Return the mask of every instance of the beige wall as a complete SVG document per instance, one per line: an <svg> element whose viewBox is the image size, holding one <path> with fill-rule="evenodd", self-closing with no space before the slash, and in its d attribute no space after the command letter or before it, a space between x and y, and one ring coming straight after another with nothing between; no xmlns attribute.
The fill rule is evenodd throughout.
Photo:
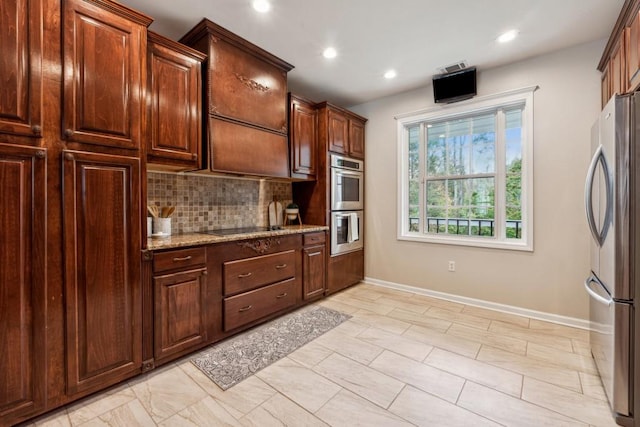
<svg viewBox="0 0 640 427"><path fill-rule="evenodd" d="M399 241L396 237L397 224L396 129L395 115L434 106L431 86L350 108L369 119L366 129L366 220L366 256L365 275L369 278L580 319L588 319L588 299L582 283L589 270L589 235L584 217L583 198L583 180L589 160L590 129L599 112L600 99L600 78L596 66L604 46L604 41L598 41L490 70L478 70L478 95L486 95L534 85L540 86L534 96L534 252L524 252ZM456 272L447 272L448 260L456 261Z"/></svg>

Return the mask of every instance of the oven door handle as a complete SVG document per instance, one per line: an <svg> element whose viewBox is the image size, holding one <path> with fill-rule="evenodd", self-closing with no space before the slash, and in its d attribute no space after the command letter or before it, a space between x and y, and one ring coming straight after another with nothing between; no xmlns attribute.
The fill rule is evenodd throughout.
<svg viewBox="0 0 640 427"><path fill-rule="evenodd" d="M353 171L341 169L337 168L335 172L339 175L346 175L350 176L361 177L363 176L363 172L361 171Z"/></svg>

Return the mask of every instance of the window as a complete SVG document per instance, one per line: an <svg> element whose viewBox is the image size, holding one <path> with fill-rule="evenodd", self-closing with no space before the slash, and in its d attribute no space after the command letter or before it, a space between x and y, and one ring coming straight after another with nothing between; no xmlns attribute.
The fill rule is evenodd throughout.
<svg viewBox="0 0 640 427"><path fill-rule="evenodd" d="M480 98L464 103L398 117L399 189L399 214L398 239L476 246L532 250L532 213L533 93L534 87L504 94Z"/></svg>

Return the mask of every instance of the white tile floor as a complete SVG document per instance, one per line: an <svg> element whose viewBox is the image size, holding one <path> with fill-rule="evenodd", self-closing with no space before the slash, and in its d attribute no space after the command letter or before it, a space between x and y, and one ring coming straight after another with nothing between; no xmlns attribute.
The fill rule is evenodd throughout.
<svg viewBox="0 0 640 427"><path fill-rule="evenodd" d="M615 426L598 376L588 349L588 335L586 331L366 284L361 284L324 300L319 304L351 314L353 318L228 390L222 391L186 359L139 377L115 389L75 404L35 422L37 426L349 426L592 426Z"/></svg>

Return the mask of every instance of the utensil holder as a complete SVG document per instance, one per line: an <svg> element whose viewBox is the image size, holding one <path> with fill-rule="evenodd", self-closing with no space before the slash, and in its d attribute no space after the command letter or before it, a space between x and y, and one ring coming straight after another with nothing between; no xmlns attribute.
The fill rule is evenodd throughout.
<svg viewBox="0 0 640 427"><path fill-rule="evenodd" d="M161 233L167 235L171 235L171 218L165 218L159 217L157 218L153 218L153 228L154 234Z"/></svg>

